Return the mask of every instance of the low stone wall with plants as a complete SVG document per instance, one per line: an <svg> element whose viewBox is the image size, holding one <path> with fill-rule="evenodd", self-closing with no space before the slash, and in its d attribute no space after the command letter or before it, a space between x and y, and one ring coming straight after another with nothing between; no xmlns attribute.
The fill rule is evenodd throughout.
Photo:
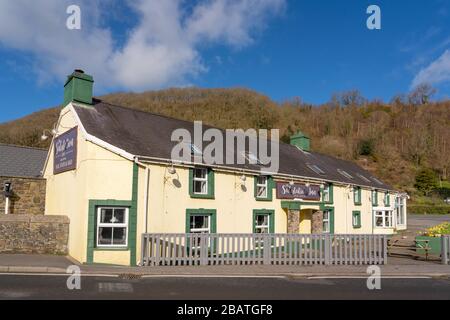
<svg viewBox="0 0 450 320"><path fill-rule="evenodd" d="M24 253L47 254L66 255L68 252L69 218L65 216L24 215L0 215L0 253Z"/></svg>

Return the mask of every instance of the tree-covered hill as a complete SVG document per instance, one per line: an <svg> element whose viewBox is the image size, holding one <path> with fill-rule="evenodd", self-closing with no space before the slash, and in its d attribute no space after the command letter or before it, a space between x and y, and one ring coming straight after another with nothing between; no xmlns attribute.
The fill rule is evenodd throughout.
<svg viewBox="0 0 450 320"><path fill-rule="evenodd" d="M276 103L266 96L250 90L241 88L221 89L182 88L138 93L117 93L104 96L100 98L112 103L187 120L203 120L204 123L222 128L278 128L283 141L288 142L289 136L300 129L312 138L312 150L357 162L396 187L414 193L415 177L419 171L425 168L430 169L443 180L447 180L450 166L450 101L430 102L427 91L416 91L407 96L398 96L389 103L365 100L356 90L336 95L328 103L318 106L302 103L300 99L295 99L281 103ZM43 129L51 129L57 119L60 107L40 111L11 122L0 124L0 142L13 144L42 147L47 147L49 142L39 141Z"/></svg>

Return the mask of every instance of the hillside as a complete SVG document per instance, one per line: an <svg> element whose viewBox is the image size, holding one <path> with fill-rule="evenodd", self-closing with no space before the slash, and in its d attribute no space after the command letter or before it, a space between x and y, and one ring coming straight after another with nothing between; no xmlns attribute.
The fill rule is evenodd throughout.
<svg viewBox="0 0 450 320"><path fill-rule="evenodd" d="M444 180L448 179L447 172L450 166L450 101L428 103L427 96L405 98L399 97L388 104L377 101L368 101L354 91L334 96L329 103L318 106L307 105L297 99L279 104L267 97L251 90L237 88L233 89L211 89L187 88L137 93L118 93L100 97L108 102L188 120L202 120L207 124L223 128L279 128L282 140L288 142L290 135L300 129L311 137L313 150L356 162L396 187L413 193L415 176L418 170L425 167L433 169ZM40 111L23 118L0 125L0 142L30 146L47 147L49 142L41 142L39 138L44 128L51 129L58 117L59 107Z"/></svg>

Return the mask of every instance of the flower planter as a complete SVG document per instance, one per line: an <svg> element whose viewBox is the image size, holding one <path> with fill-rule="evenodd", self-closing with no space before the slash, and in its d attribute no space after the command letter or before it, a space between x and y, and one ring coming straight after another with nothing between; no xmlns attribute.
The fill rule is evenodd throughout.
<svg viewBox="0 0 450 320"><path fill-rule="evenodd" d="M415 239L418 240L428 240L428 246L431 248L428 253L432 255L435 255L440 256L441 252L441 237L418 236L417 236ZM419 243L416 243L416 252L421 254L425 254L425 250L419 247L419 245L426 245L423 241Z"/></svg>

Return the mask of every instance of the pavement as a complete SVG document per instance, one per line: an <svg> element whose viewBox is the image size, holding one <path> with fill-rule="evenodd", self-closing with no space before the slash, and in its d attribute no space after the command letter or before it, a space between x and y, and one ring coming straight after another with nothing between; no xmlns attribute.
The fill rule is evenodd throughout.
<svg viewBox="0 0 450 320"><path fill-rule="evenodd" d="M289 276L301 277L322 276L367 276L367 265L334 265L330 266L316 265L293 266L283 265L255 265L239 266L235 265L217 266L172 266L150 267L131 267L108 265L81 265L69 257L61 256L12 254L0 254L0 274L12 273L17 274L23 273L36 274L67 274L67 268L72 265L77 265L80 269L82 275L106 275L129 278L150 277L239 277ZM380 266L382 276L413 276L450 277L450 266L441 264L437 261L419 261L410 259L389 257L387 265Z"/></svg>

